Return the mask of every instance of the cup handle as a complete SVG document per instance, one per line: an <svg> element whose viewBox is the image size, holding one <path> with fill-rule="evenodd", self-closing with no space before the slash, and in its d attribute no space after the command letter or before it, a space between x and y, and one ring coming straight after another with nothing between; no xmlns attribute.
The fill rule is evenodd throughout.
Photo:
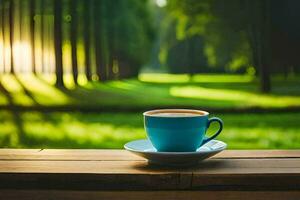
<svg viewBox="0 0 300 200"><path fill-rule="evenodd" d="M221 132L223 128L223 122L220 118L214 117L210 118L208 121L207 128L209 128L210 124L213 122L218 122L220 127L219 128L219 129L215 134L210 137L204 137L203 141L201 145L203 145L213 139L217 137Z"/></svg>

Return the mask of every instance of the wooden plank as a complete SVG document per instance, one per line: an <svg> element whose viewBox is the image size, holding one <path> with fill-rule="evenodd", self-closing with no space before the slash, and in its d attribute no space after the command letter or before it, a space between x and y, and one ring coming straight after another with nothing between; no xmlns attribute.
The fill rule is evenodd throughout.
<svg viewBox="0 0 300 200"><path fill-rule="evenodd" d="M196 166L185 168L174 168L148 165L146 161L89 161L85 162L79 161L8 161L0 161L0 172L3 173L86 173L109 174L119 173L126 174L152 174L175 173L179 172L209 174L271 174L278 173L276 174L300 173L300 161L299 157L294 159L226 159L222 160L218 159L211 159L200 163Z"/></svg>
<svg viewBox="0 0 300 200"><path fill-rule="evenodd" d="M146 160L129 152L124 150L88 150L90 149L80 150L69 149L37 150L33 151L27 150L21 150L11 149L13 150L5 149L6 150L0 149L0 160L79 160L83 161L98 160L124 160L122 161L129 160L129 161L136 160Z"/></svg>
<svg viewBox="0 0 300 200"><path fill-rule="evenodd" d="M9 154L15 155L19 154L28 155L36 153L41 151L41 149L9 149L4 148L0 149L0 156L6 155Z"/></svg>
<svg viewBox="0 0 300 200"><path fill-rule="evenodd" d="M74 200L87 200L85 199L94 200L104 199L115 200L123 199L142 200L158 200L162 199L167 200L197 200L201 199L210 200L237 200L241 199L246 200L265 200L269 199L276 200L291 200L300 199L300 191L199 191L132 191L88 191L90 192L82 191L70 191L50 190L52 191L36 190L27 191L21 190L0 190L0 199L25 200L51 200L55 199Z"/></svg>
<svg viewBox="0 0 300 200"><path fill-rule="evenodd" d="M240 158L244 159L245 158L300 158L300 150L226 150L216 155L215 158L231 158L231 159L235 158L239 159Z"/></svg>
<svg viewBox="0 0 300 200"><path fill-rule="evenodd" d="M300 190L300 159L295 158L291 159L212 159L201 163L197 166L189 168L173 168L154 166L150 166L144 161L90 161L86 162L78 161L0 161L0 188L27 188L76 189L85 189L89 190L93 189L102 190L108 189L115 190L121 189L136 190L162 190L166 189L171 190L181 189L214 190L228 189L235 190L243 189L244 190L276 190L280 189L291 190Z"/></svg>
<svg viewBox="0 0 300 200"><path fill-rule="evenodd" d="M66 160L97 161L106 160L127 161L144 161L144 159L124 150L77 150L71 149L67 150L61 149L53 149L41 150L37 149L35 150L13 149L0 149L0 160ZM226 150L215 156L213 158L224 159L229 158L233 159L256 158L300 158L300 150Z"/></svg>
<svg viewBox="0 0 300 200"><path fill-rule="evenodd" d="M227 175L225 174L205 176L198 174L193 176L191 186L192 190L215 190L224 191L231 190L246 191L250 190L257 191L268 191L273 190L271 191L289 190L300 191L300 178L299 174L258 174L260 175L254 174Z"/></svg>
<svg viewBox="0 0 300 200"><path fill-rule="evenodd" d="M300 190L300 163L299 150L288 151L284 150L264 151L256 150L246 151L241 151L231 150L225 151L211 159L202 162L197 166L186 168L174 168L148 165L144 159L122 150L31 150L0 149L0 188L13 189L13 188L26 189L53 189L72 190L76 189L85 190L118 190L122 189L133 190L176 190L180 189L199 190Z"/></svg>
<svg viewBox="0 0 300 200"><path fill-rule="evenodd" d="M21 158L19 159L21 159L30 157L34 155L36 155L42 150L38 149L0 149L0 160L15 159Z"/></svg>

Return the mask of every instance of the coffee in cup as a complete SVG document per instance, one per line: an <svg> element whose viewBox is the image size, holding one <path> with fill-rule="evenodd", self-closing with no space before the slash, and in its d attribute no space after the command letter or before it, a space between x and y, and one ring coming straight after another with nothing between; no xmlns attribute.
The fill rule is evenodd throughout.
<svg viewBox="0 0 300 200"><path fill-rule="evenodd" d="M222 130L223 126L222 120L216 117L208 118L209 114L208 112L199 110L179 109L163 109L159 110L155 110L144 112L144 124L147 135L152 144L158 151L163 152L191 152L196 151L199 147L218 136ZM211 137L205 137L206 132L212 122L218 122L220 126L219 130Z"/></svg>

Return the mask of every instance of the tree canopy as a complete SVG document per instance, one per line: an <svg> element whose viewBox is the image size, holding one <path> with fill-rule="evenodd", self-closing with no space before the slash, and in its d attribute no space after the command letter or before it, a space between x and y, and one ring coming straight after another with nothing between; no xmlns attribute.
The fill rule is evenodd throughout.
<svg viewBox="0 0 300 200"><path fill-rule="evenodd" d="M290 68L296 71L299 67L299 59L293 54L297 51L299 44L299 25L294 23L296 18L300 16L293 8L299 8L299 3L295 1L290 1L277 0L273 1L267 0L203 0L199 1L195 0L173 0L168 2L168 10L173 17L177 20L177 38L189 38L198 35L204 39L204 52L210 66L224 68L228 70L237 70L241 68L255 69L256 73L260 76L261 86L261 91L266 92L270 91L270 72L284 72Z"/></svg>

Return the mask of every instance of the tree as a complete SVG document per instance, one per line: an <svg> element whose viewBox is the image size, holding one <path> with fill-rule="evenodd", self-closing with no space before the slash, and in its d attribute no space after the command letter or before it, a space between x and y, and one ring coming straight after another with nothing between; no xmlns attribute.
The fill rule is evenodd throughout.
<svg viewBox="0 0 300 200"><path fill-rule="evenodd" d="M61 0L54 0L54 38L55 58L55 62L56 82L56 86L59 87L64 87L63 76L63 70L62 51L62 8L62 4Z"/></svg>
<svg viewBox="0 0 300 200"><path fill-rule="evenodd" d="M34 20L35 14L35 0L30 0L30 6L29 4L30 10L30 14L29 12L30 18L30 31L31 47L31 53L32 59L31 57L32 63L32 71L35 75L36 74L36 70L35 53L35 18Z"/></svg>
<svg viewBox="0 0 300 200"><path fill-rule="evenodd" d="M106 48L108 49L107 58L107 60L106 75L108 79L112 79L113 77L113 71L114 63L117 59L116 46L117 40L116 35L117 17L115 13L118 8L121 16L124 17L121 13L124 9L123 10L120 6L121 1L116 0L115 2L110 1L106 1L105 8L110 11L105 13L106 15L104 16L108 19L105 22L106 32L108 36L107 39L107 44ZM123 29L123 33L127 30ZM128 29L129 27L126 28Z"/></svg>
<svg viewBox="0 0 300 200"><path fill-rule="evenodd" d="M6 11L5 4L6 6L6 1L2 1L0 5L1 14L0 18L1 16L0 24L1 22L1 37L2 37L1 39L3 43L3 46L5 46L5 31L4 33L5 27L5 15ZM1 63L3 68L3 72L5 72L5 61L6 63L5 57L6 59L5 55L5 51L3 49L2 54L2 63Z"/></svg>
<svg viewBox="0 0 300 200"><path fill-rule="evenodd" d="M11 67L10 69L10 73L15 74L14 63L14 53L13 49L14 43L14 0L10 0L9 5L9 34L10 50L10 63Z"/></svg>
<svg viewBox="0 0 300 200"><path fill-rule="evenodd" d="M137 76L141 66L147 62L150 56L154 37L155 37L155 33L152 22L153 22L147 0L131 0L125 1L120 0L116 1L108 1L107 6L104 10L108 11L105 17L109 20L106 24L107 33L107 37L106 41L108 42L107 48L109 49L108 55L109 71L109 78L124 78Z"/></svg>
<svg viewBox="0 0 300 200"><path fill-rule="evenodd" d="M78 85L78 70L77 51L77 37L78 33L77 29L78 25L77 12L77 0L72 0L70 1L71 13L71 18L72 16L71 23L71 31L70 35L71 41L71 48L72 66L72 71L73 79L75 84Z"/></svg>
<svg viewBox="0 0 300 200"><path fill-rule="evenodd" d="M256 16L248 17L249 23L248 34L252 50L253 59L255 64L258 68L260 77L260 90L266 93L270 92L271 88L270 73L269 67L270 63L270 4L269 0L258 0L254 1L246 0L246 7L248 11L248 14L253 14L254 12Z"/></svg>
<svg viewBox="0 0 300 200"><path fill-rule="evenodd" d="M44 34L45 30L44 32L45 26L45 22L44 24L45 20L44 18L45 12L45 0L41 0L40 7L41 22L40 27L41 28L40 31L41 47L41 64L42 64L41 68L43 73L45 72L45 64L44 66L45 58L45 51L44 53L45 46L45 37L44 39L45 33Z"/></svg>
<svg viewBox="0 0 300 200"><path fill-rule="evenodd" d="M194 0L188 0L184 1L176 0L170 1L169 8L178 19L183 19L187 22L184 27L187 36L198 34L204 37L207 46L210 46L217 59L225 59L227 64L232 59L232 55L237 56L243 56L249 59L250 63L252 57L252 63L258 70L260 78L261 92L269 92L271 87L270 81L269 64L269 37L270 11L269 0L233 0L229 1L223 0L204 0L200 1Z"/></svg>
<svg viewBox="0 0 300 200"><path fill-rule="evenodd" d="M102 28L103 30L102 21L102 17L101 19L103 2L104 1L94 0L94 28L95 46L96 66L96 73L99 79L99 80L104 81L106 80L106 73L104 60L103 55L103 51L102 44L103 46L103 41Z"/></svg>
<svg viewBox="0 0 300 200"><path fill-rule="evenodd" d="M18 5L19 15L19 40L22 41L23 39L23 34L21 34L23 29L23 16L24 18L23 14L24 6L24 1L20 0L19 0L17 4Z"/></svg>
<svg viewBox="0 0 300 200"><path fill-rule="evenodd" d="M91 61L91 53L90 49L91 47L90 43L91 43L90 37L91 27L91 23L90 14L92 10L91 7L92 5L90 0L86 2L84 2L84 19L85 19L83 35L84 35L84 43L85 61L85 73L88 81L92 80Z"/></svg>

